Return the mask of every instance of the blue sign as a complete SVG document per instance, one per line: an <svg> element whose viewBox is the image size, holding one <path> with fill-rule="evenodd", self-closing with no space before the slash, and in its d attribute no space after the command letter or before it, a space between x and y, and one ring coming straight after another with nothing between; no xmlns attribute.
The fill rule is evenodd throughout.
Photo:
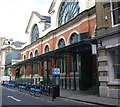
<svg viewBox="0 0 120 107"><path fill-rule="evenodd" d="M52 71L52 75L57 76L61 75L60 74L60 68L53 68Z"/></svg>

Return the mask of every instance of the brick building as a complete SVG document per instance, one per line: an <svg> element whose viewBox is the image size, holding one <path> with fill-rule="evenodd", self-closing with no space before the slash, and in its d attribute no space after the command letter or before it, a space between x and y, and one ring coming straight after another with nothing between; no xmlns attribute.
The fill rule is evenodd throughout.
<svg viewBox="0 0 120 107"><path fill-rule="evenodd" d="M67 89L84 90L89 89L92 87L96 88L96 92L98 87L97 76L97 68L96 55L92 55L92 43L91 39L94 38L95 34L96 24L96 20L95 1L93 0L85 0L83 1L79 0L75 0L74 2L71 0L65 0L64 2L61 0L53 0L49 9L49 13L51 17L45 16L43 16L38 13L33 11L32 13L26 29L26 34L29 38L29 45L25 47L21 50L21 58L22 62L19 63L14 65L14 67L20 67L21 71L23 77L28 78L32 77L36 82L37 80L39 75L42 75L46 80L50 82L52 75L52 68L57 67L59 67L61 72L60 77L60 84L61 88Z"/></svg>

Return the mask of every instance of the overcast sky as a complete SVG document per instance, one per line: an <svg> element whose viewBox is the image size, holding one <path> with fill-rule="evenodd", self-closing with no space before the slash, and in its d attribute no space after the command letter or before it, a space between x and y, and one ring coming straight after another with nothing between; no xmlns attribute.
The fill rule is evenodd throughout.
<svg viewBox="0 0 120 107"><path fill-rule="evenodd" d="M5 37L9 39L13 38L14 41L20 41L25 42L27 41L27 37L25 35L25 30L27 26L29 19L31 15L32 11L36 11L42 15L49 15L48 12L48 10L52 1L53 0L0 0L0 37Z"/></svg>

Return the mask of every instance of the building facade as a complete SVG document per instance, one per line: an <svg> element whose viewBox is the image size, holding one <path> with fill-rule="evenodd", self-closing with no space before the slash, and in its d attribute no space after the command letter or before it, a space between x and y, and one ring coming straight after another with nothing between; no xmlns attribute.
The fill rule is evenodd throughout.
<svg viewBox="0 0 120 107"><path fill-rule="evenodd" d="M101 2L100 0L96 2L97 26L97 37L96 35L97 40L101 42L101 46L99 46L98 53L98 66L99 80L100 84L99 89L100 96L116 98L119 98L120 88L120 81L119 83L120 77L120 1L117 1L109 0L106 2Z"/></svg>
<svg viewBox="0 0 120 107"><path fill-rule="evenodd" d="M11 52L12 47L11 49L10 45L11 44L13 40L12 39L8 39L1 37L0 38L0 76L4 76L5 74L5 63L6 57L9 52Z"/></svg>
<svg viewBox="0 0 120 107"><path fill-rule="evenodd" d="M6 55L5 66L5 75L11 76L13 81L14 80L15 80L16 73L15 69L11 68L11 65L13 65L21 61L21 54L20 56L21 51L16 49L12 49L12 51Z"/></svg>
<svg viewBox="0 0 120 107"><path fill-rule="evenodd" d="M77 0L74 1L70 0L53 0L50 7L48 12L50 13L51 18L47 16L42 16L38 13L36 12L32 12L31 16L26 29L26 34L29 38L29 45L25 47L21 50L21 58L22 62L15 65L13 66L18 67L18 65L21 69L21 73L27 78L32 77L36 82L37 80L39 75L42 75L47 82L51 81L52 73L52 68L59 67L60 69L60 84L61 88L75 90L85 90L89 89L93 87L97 90L98 85L97 80L97 68L96 55L92 55L92 44L91 39L94 38L95 34L96 24L96 20L95 1L93 0L83 0L85 1Z"/></svg>
<svg viewBox="0 0 120 107"><path fill-rule="evenodd" d="M12 57L7 57L11 55L8 55L14 50L16 49L19 50L23 48L24 47L22 47L25 43L18 41L13 41L13 39L9 39L1 37L0 40L0 76L8 75L7 71L9 71L7 70L11 68L7 67L8 64L10 67L11 62L9 65L7 61ZM14 56L13 54L13 58L14 60Z"/></svg>

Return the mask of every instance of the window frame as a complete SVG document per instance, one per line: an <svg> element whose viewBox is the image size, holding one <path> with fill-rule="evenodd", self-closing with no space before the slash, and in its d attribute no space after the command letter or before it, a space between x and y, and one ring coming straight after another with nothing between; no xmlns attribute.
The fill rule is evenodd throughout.
<svg viewBox="0 0 120 107"><path fill-rule="evenodd" d="M46 44L44 51L46 53L50 51L50 47L47 45Z"/></svg>
<svg viewBox="0 0 120 107"><path fill-rule="evenodd" d="M79 42L80 40L80 35L76 33L72 33L69 39L69 44L73 44ZM73 42L72 43L72 41L73 41Z"/></svg>
<svg viewBox="0 0 120 107"><path fill-rule="evenodd" d="M62 37L58 42L58 49L61 48L65 47L65 41ZM64 45L62 45L61 46L61 42L63 44L64 41Z"/></svg>
<svg viewBox="0 0 120 107"><path fill-rule="evenodd" d="M110 0L111 4L111 17L112 23L112 27L115 27L120 25L120 23L114 24L115 22L114 23L113 11L113 2L114 1ZM119 9L120 7L118 8L116 9ZM116 10L115 8L114 10Z"/></svg>
<svg viewBox="0 0 120 107"><path fill-rule="evenodd" d="M75 0L73 5L72 1L73 2L72 0L71 0L67 0L63 2L59 12L58 19L58 26L62 26L64 24L68 22L74 18L79 14L80 10L79 1L77 0ZM70 15L70 19L69 17Z"/></svg>
<svg viewBox="0 0 120 107"><path fill-rule="evenodd" d="M39 55L38 50L35 50L35 56L38 56Z"/></svg>
<svg viewBox="0 0 120 107"><path fill-rule="evenodd" d="M118 82L120 79L115 78L115 71L114 70L112 56L113 58L112 53L112 51L116 51L114 50L119 48L117 46L116 48L112 48L108 49L107 55L108 53L108 58L106 59L109 59L108 64L108 74L109 80L108 81L109 83L107 84L113 85L111 84L115 85L118 85L120 83Z"/></svg>
<svg viewBox="0 0 120 107"><path fill-rule="evenodd" d="M30 52L30 58L33 58L33 52Z"/></svg>
<svg viewBox="0 0 120 107"><path fill-rule="evenodd" d="M31 32L31 43L32 43L38 40L37 39L39 39L39 28L38 28L38 25L36 24L34 24ZM36 29L38 34L38 35L36 36L35 32L36 33ZM38 36L38 37L37 37Z"/></svg>
<svg viewBox="0 0 120 107"><path fill-rule="evenodd" d="M26 60L26 55L24 53L23 58L23 60Z"/></svg>

